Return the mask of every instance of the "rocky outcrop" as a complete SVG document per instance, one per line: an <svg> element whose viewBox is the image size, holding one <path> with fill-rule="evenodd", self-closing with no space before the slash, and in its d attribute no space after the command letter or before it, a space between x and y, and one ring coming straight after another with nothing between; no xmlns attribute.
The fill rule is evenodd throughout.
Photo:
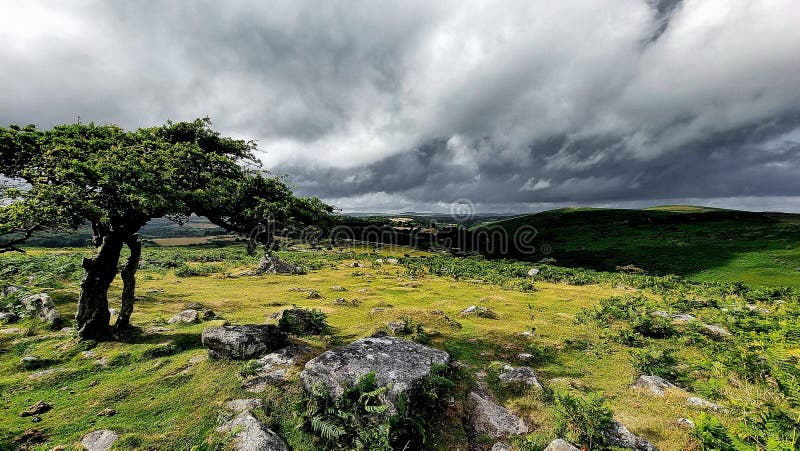
<svg viewBox="0 0 800 451"><path fill-rule="evenodd" d="M377 385L388 385L389 389L383 401L393 410L396 397L407 392L418 382L430 374L432 364L446 364L449 360L448 353L413 342L386 336L362 338L347 345L332 349L309 361L306 365L300 376L305 388L310 391L319 386L323 387L334 399L339 397L348 386L352 386L362 377L368 373L374 373Z"/></svg>
<svg viewBox="0 0 800 451"><path fill-rule="evenodd" d="M646 440L632 433L621 423L615 420L614 420L607 431L605 433L606 444L612 446L640 451L658 451L657 448Z"/></svg>
<svg viewBox="0 0 800 451"><path fill-rule="evenodd" d="M664 396L666 390L677 388L675 385L664 379L658 376L652 375L640 375L631 387L633 388L647 391L657 396Z"/></svg>
<svg viewBox="0 0 800 451"><path fill-rule="evenodd" d="M469 396L469 402L467 414L467 424L470 434L475 437L488 436L495 438L499 438L511 435L524 434L528 432L528 428L525 424L522 419L515 415L503 406L498 405L475 392L471 392Z"/></svg>
<svg viewBox="0 0 800 451"><path fill-rule="evenodd" d="M199 314L197 310L191 309L186 309L171 318L166 322L170 324L181 323L185 323L190 324L199 322Z"/></svg>
<svg viewBox="0 0 800 451"><path fill-rule="evenodd" d="M120 436L116 432L106 429L93 431L82 438L81 443L86 449L88 451L108 451Z"/></svg>
<svg viewBox="0 0 800 451"><path fill-rule="evenodd" d="M202 334L202 344L208 348L208 355L212 358L245 359L257 358L265 354L279 349L285 346L287 342L287 336L274 325L263 325L251 324L249 325L234 325L207 327Z"/></svg>
<svg viewBox="0 0 800 451"><path fill-rule="evenodd" d="M45 293L37 294L25 297L20 301L25 310L29 315L37 317L42 320L47 322L52 325L60 325L61 321L61 314L56 310L55 305L51 297Z"/></svg>
<svg viewBox="0 0 800 451"><path fill-rule="evenodd" d="M304 274L304 270L300 267L283 261L274 256L269 255L265 255L261 260L257 269L256 268L256 273L261 274Z"/></svg>
<svg viewBox="0 0 800 451"><path fill-rule="evenodd" d="M486 307L472 305L462 310L459 314L463 316L469 316L473 315L478 317L491 319L495 319L499 316L492 310Z"/></svg>
<svg viewBox="0 0 800 451"><path fill-rule="evenodd" d="M579 449L571 444L565 440L561 439L554 439L543 451L580 451Z"/></svg>

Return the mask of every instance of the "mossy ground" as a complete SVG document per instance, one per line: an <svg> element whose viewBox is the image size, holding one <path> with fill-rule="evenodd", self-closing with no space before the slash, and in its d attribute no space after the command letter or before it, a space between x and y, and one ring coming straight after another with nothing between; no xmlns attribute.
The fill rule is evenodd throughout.
<svg viewBox="0 0 800 451"><path fill-rule="evenodd" d="M140 330L125 340L100 343L95 346L78 341L71 333L52 332L30 320L3 328L22 328L21 332L0 334L0 441L10 442L27 428L40 428L50 439L38 449L49 449L56 445L75 446L84 433L105 427L122 433L116 449L185 449L208 444L225 400L253 396L242 389L237 375L244 363L208 360L199 339L203 328L223 322L218 320L189 325L167 325L166 320L192 302L203 304L231 323L264 323L274 312L292 305L321 309L327 316L332 336L303 339L317 351L372 334L387 322L408 318L424 327L434 346L448 351L456 359L467 364L471 373L479 373L496 361L522 365L517 356L534 346L547 351L532 365L540 379L550 385L580 391L600 391L608 398L616 416L634 432L643 435L664 451L691 448L688 431L675 423L678 417L694 417L700 412L687 406L684 395L673 393L663 398L648 396L629 388L635 376L626 347L604 338L596 325L575 323L575 316L581 309L595 307L601 298L633 292L631 288L600 284L579 286L537 282L535 291L522 292L475 281L460 281L428 274L411 276L403 264L375 264L375 259L422 253L402 248L376 250L315 251L286 254L291 258L313 268L305 275L234 276L254 266L255 260L243 258L213 263L188 263L192 265L217 265L213 274L195 277L177 277L172 269L145 267L138 272L138 299L131 322ZM553 438L553 408L534 393L504 393L499 389L497 394L505 404L526 418L537 437ZM280 428L291 424L287 415L300 392L295 373L287 386L268 389L264 396L278 413L268 416ZM78 287L74 278L48 290L66 319L74 316ZM440 431L433 442L442 450L464 445L460 431ZM40 399L55 406L36 423L18 414ZM498 319L459 316L459 312L470 305L486 306L498 313ZM295 448L302 449L312 442L297 430L280 430ZM33 354L47 362L41 369L21 369L20 357ZM209 254L203 247L180 249L181 256ZM118 308L120 285L117 281L111 291L112 307ZM297 287L318 290L323 299L310 299ZM77 259L90 250L60 250L64 255ZM357 305L335 305L335 298L357 299ZM145 336L140 331L157 326L168 330ZM434 312L438 309L460 324L458 328ZM105 408L114 408L118 413L111 417L97 416ZM534 338L520 334L535 327ZM335 284L347 288L344 292L331 290ZM145 251L145 259L152 258L152 248ZM32 257L52 251L33 251ZM351 266L358 260L364 267Z"/></svg>

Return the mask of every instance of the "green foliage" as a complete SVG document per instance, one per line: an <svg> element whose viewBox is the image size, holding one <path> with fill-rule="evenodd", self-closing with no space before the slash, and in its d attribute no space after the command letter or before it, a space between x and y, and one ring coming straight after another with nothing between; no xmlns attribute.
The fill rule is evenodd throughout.
<svg viewBox="0 0 800 451"><path fill-rule="evenodd" d="M591 393L585 397L570 394L566 392L556 392L554 396L556 417L556 430L559 435L566 437L572 442L584 445L589 449L596 449L602 447L605 442L604 433L613 422L613 413L609 405L599 393Z"/></svg>
<svg viewBox="0 0 800 451"><path fill-rule="evenodd" d="M322 334L329 330L325 313L318 309L305 309L297 307L292 308L284 311L278 322L278 327L284 332L300 336L307 335L317 335Z"/></svg>
<svg viewBox="0 0 800 451"><path fill-rule="evenodd" d="M178 277L192 277L203 276L215 273L221 272L223 267L221 265L213 264L194 264L190 265L185 263L175 268L175 275Z"/></svg>
<svg viewBox="0 0 800 451"><path fill-rule="evenodd" d="M697 441L703 451L737 451L725 426L717 419L702 412L695 421L695 426L691 432L692 437Z"/></svg>
<svg viewBox="0 0 800 451"><path fill-rule="evenodd" d="M650 346L643 349L639 349L631 350L631 363L636 373L641 374L656 375L673 382L677 382L685 379L685 373L679 365L679 361L676 355L678 350L661 346Z"/></svg>

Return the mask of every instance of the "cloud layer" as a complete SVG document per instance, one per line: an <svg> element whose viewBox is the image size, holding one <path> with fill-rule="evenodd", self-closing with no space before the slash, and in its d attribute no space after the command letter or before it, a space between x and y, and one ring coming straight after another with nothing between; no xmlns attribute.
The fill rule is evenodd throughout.
<svg viewBox="0 0 800 451"><path fill-rule="evenodd" d="M0 20L3 95L0 99L0 122L48 125L82 119L133 127L209 115L223 132L258 140L265 167L289 174L300 192L318 195L348 209L434 209L464 197L486 210L535 208L539 205L636 203L667 199L714 203L727 198L731 206L800 209L800 67L800 5L791 0L726 1L566 0L557 2L312 2L171 2L155 6L147 2L25 2L7 8Z"/></svg>

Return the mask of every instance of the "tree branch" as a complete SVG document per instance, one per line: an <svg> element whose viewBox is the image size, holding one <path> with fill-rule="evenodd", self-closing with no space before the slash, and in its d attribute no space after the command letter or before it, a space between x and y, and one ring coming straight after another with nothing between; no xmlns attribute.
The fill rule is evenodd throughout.
<svg viewBox="0 0 800 451"><path fill-rule="evenodd" d="M23 236L9 241L5 243L0 243L0 253L11 252L19 252L24 253L24 251L16 246L25 242L32 236L34 232L40 228L40 224L37 224L25 230L25 231Z"/></svg>

